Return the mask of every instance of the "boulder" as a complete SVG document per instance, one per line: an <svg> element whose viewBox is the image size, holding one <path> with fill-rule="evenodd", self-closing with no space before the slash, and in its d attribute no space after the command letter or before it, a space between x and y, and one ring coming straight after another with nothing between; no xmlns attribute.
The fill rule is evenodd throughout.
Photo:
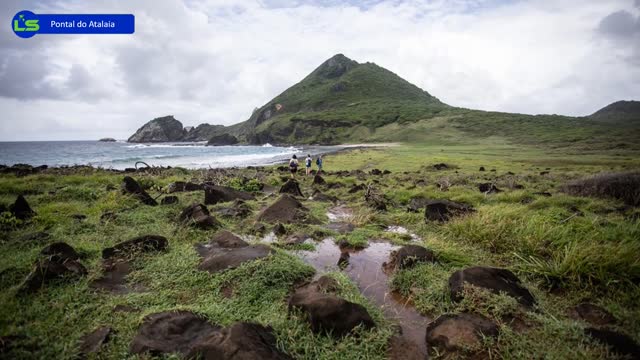
<svg viewBox="0 0 640 360"><path fill-rule="evenodd" d="M182 141L185 134L182 123L171 116L156 118L148 122L136 131L127 141L131 143L167 142L173 142Z"/></svg>
<svg viewBox="0 0 640 360"><path fill-rule="evenodd" d="M257 220L260 221L274 223L278 222L286 224L301 222L306 222L309 210L303 206L301 202L296 199L292 196L284 193L281 197L259 214Z"/></svg>
<svg viewBox="0 0 640 360"><path fill-rule="evenodd" d="M405 245L399 249L391 252L388 267L396 269L403 269L412 267L421 262L435 262L436 259L433 251L417 245Z"/></svg>
<svg viewBox="0 0 640 360"><path fill-rule="evenodd" d="M425 203L425 221L430 222L428 221L447 222L450 218L470 213L476 211L471 206L464 204L446 200L431 200Z"/></svg>
<svg viewBox="0 0 640 360"><path fill-rule="evenodd" d="M56 279L67 278L78 278L87 274L87 270L79 261L71 259L58 255L53 255L37 259L33 269L20 286L19 293L28 293L36 291L49 282Z"/></svg>
<svg viewBox="0 0 640 360"><path fill-rule="evenodd" d="M289 194L295 196L304 197L304 196L297 181L293 179L289 179L282 186L279 190L280 195L281 194Z"/></svg>
<svg viewBox="0 0 640 360"><path fill-rule="evenodd" d="M491 183L481 183L477 185L480 192L487 194L494 193L498 193L502 191L496 187L495 184Z"/></svg>
<svg viewBox="0 0 640 360"><path fill-rule="evenodd" d="M80 340L80 346L79 351L81 355L86 356L90 354L97 353L100 349L101 346L109 341L109 337L113 331L113 328L103 326L98 328L91 332L83 336Z"/></svg>
<svg viewBox="0 0 640 360"><path fill-rule="evenodd" d="M223 230L215 234L213 238L211 239L210 244L214 244L217 246L224 248L236 248L248 246L250 245L239 237L227 230Z"/></svg>
<svg viewBox="0 0 640 360"><path fill-rule="evenodd" d="M277 236L281 236L286 234L287 233L287 229L286 228L283 224L279 223L277 223L273 228L273 233Z"/></svg>
<svg viewBox="0 0 640 360"><path fill-rule="evenodd" d="M326 182L323 177L319 175L315 175L313 179L313 184L316 185L325 185L326 183Z"/></svg>
<svg viewBox="0 0 640 360"><path fill-rule="evenodd" d="M103 259L118 258L129 259L137 253L141 252L164 251L169 243L165 237L157 235L143 235L120 243L112 247L103 249L102 254Z"/></svg>
<svg viewBox="0 0 640 360"><path fill-rule="evenodd" d="M272 249L266 245L258 244L259 245L254 245L232 248L220 248L212 247L207 251L200 251L200 253L203 257L202 261L198 268L201 270L213 273L219 272L235 268L246 262L264 258L273 253Z"/></svg>
<svg viewBox="0 0 640 360"><path fill-rule="evenodd" d="M295 245L302 244L305 240L309 238L309 236L305 234L296 233L287 237L282 243L284 245Z"/></svg>
<svg viewBox="0 0 640 360"><path fill-rule="evenodd" d="M517 300L523 305L529 307L533 306L536 302L531 293L525 288L521 284L520 280L510 271L506 269L479 266L475 266L454 272L449 279L449 287L452 300L457 301L462 300L464 285L466 284L485 289L495 294L503 292Z"/></svg>
<svg viewBox="0 0 640 360"><path fill-rule="evenodd" d="M163 354L178 353L186 356L197 343L207 338L220 327L211 324L205 319L191 312L185 311L168 311L166 312L155 313L145 317L137 333L133 339L129 347L130 353L135 354L149 353L149 355L156 356Z"/></svg>
<svg viewBox="0 0 640 360"><path fill-rule="evenodd" d="M314 282L296 290L289 300L289 312L295 309L300 310L310 324L313 332L318 333L326 332L335 337L342 337L348 334L358 326L369 328L375 327L375 323L367 311L362 305L350 302L333 294L325 293L327 289L323 287L323 283Z"/></svg>
<svg viewBox="0 0 640 360"><path fill-rule="evenodd" d="M640 346L631 337L611 330L592 328L586 328L584 333L597 341L607 346L616 354L632 359L640 359Z"/></svg>
<svg viewBox="0 0 640 360"><path fill-rule="evenodd" d="M376 168L377 169L373 169L369 172L371 176L372 175L377 176L382 175L382 171Z"/></svg>
<svg viewBox="0 0 640 360"><path fill-rule="evenodd" d="M255 196L249 192L240 191L230 187L213 185L207 185L204 187L205 191L205 205L211 205L223 202L227 202L237 200L254 200Z"/></svg>
<svg viewBox="0 0 640 360"><path fill-rule="evenodd" d="M235 136L225 133L224 134L216 135L210 138L208 142L207 141L207 146L227 146L234 145L238 144L238 140Z"/></svg>
<svg viewBox="0 0 640 360"><path fill-rule="evenodd" d="M224 217L243 218L248 216L253 212L250 206L242 200L235 200L230 207L224 208L217 210L217 213Z"/></svg>
<svg viewBox="0 0 640 360"><path fill-rule="evenodd" d="M430 347L436 346L445 349L449 351L453 351L479 347L481 345L483 337L494 337L498 335L498 326L487 318L479 315L468 313L462 313L460 314L448 314L442 315L432 322L427 325L426 336L427 346Z"/></svg>
<svg viewBox="0 0 640 360"><path fill-rule="evenodd" d="M292 358L278 349L276 340L272 328L263 326L259 324L243 322L237 322L229 327L213 332L207 337L196 343L187 354L186 358L191 359L218 360L231 359L262 360L288 360Z"/></svg>
<svg viewBox="0 0 640 360"><path fill-rule="evenodd" d="M44 257L52 256L56 255L61 257L62 259L73 260L78 260L80 256L73 247L64 242L57 242L49 245L44 248L40 251L40 255Z"/></svg>
<svg viewBox="0 0 640 360"><path fill-rule="evenodd" d="M443 163L440 163L432 165L432 168L436 170L445 170L449 168L449 166L447 164Z"/></svg>
<svg viewBox="0 0 640 360"><path fill-rule="evenodd" d="M324 202L336 202L339 200L336 197L324 194L318 190L315 190L313 194L310 199L310 200Z"/></svg>
<svg viewBox="0 0 640 360"><path fill-rule="evenodd" d="M204 186L201 184L197 184L190 182L177 181L168 185L167 190L168 193L185 192L196 191L203 190Z"/></svg>
<svg viewBox="0 0 640 360"><path fill-rule="evenodd" d="M179 202L179 198L176 196L166 196L162 198L161 203L163 205L169 205L176 204Z"/></svg>
<svg viewBox="0 0 640 360"><path fill-rule="evenodd" d="M210 215L209 211L205 205L194 203L183 210L179 216L179 221L186 225L192 225L202 229L213 229L217 228L221 226L220 222Z"/></svg>
<svg viewBox="0 0 640 360"><path fill-rule="evenodd" d="M428 357L426 351L417 344L415 342L411 341L400 335L394 335L389 339L387 355L387 359L392 360L427 360Z"/></svg>
<svg viewBox="0 0 640 360"><path fill-rule="evenodd" d="M129 194L137 198L143 203L147 205L154 206L158 205L157 201L150 196L134 179L128 176L125 176L121 185L122 191L125 194Z"/></svg>
<svg viewBox="0 0 640 360"><path fill-rule="evenodd" d="M9 207L9 211L18 219L22 220L26 220L34 216L35 212L31 208L26 200L22 195L18 195L14 203Z"/></svg>
<svg viewBox="0 0 640 360"><path fill-rule="evenodd" d="M482 172L486 171L484 166L480 166L479 171Z"/></svg>
<svg viewBox="0 0 640 360"><path fill-rule="evenodd" d="M616 320L614 316L602 307L589 303L582 303L577 305L569 310L569 315L573 318L577 320L582 320L594 325L599 325L599 326L612 324L616 322Z"/></svg>

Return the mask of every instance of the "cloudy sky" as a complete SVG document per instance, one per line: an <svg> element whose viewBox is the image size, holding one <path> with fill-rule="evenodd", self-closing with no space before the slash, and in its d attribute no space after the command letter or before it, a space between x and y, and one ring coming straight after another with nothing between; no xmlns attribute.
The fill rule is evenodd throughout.
<svg viewBox="0 0 640 360"><path fill-rule="evenodd" d="M296 82L332 55L340 52L359 62L373 61L426 90L450 105L479 109L536 114L586 115L616 100L640 100L640 0L546 0L532 1L484 0L391 0L387 1L365 0L91 0L1 0L0 17L6 24L0 28L0 141L93 139L107 136L125 139L149 119L171 113L188 126L204 122L227 125L246 120L254 108L260 106ZM25 9L38 13L133 13L136 17L135 35L37 35L29 40L16 37L8 26L15 12Z"/></svg>

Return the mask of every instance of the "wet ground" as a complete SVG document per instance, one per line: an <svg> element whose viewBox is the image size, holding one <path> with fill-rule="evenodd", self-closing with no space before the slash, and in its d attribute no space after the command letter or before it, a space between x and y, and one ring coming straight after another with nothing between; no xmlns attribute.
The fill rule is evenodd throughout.
<svg viewBox="0 0 640 360"><path fill-rule="evenodd" d="M399 246L384 242L370 242L367 248L361 250L347 249L340 249L332 238L328 238L316 243L316 251L295 251L294 253L317 270L318 277L327 272L334 271L343 271L350 279L356 283L362 294L380 307L387 318L391 320L400 326L403 338L414 343L426 354L427 350L425 340L426 326L430 319L419 314L408 300L390 290L388 281L389 277L383 267L383 263L387 262L392 251L398 249ZM338 207L332 209L328 215L332 223L341 222L347 220L350 213L347 209Z"/></svg>

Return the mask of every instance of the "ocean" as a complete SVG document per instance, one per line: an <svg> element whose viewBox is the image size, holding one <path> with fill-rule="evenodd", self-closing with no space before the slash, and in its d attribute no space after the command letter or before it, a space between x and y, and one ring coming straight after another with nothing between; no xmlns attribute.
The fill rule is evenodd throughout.
<svg viewBox="0 0 640 360"><path fill-rule="evenodd" d="M268 144L261 146L205 146L205 143L171 143L133 144L122 141L112 142L86 141L41 141L37 142L0 142L0 164L7 165L22 163L36 166L41 165L55 166L88 165L105 168L120 169L131 167L138 161L142 161L152 166L163 166L182 167L191 169L206 168L240 167L266 165L284 162L294 154L300 157L310 153L314 155L321 153L335 152L341 148L337 146L307 146L285 147L272 146Z"/></svg>

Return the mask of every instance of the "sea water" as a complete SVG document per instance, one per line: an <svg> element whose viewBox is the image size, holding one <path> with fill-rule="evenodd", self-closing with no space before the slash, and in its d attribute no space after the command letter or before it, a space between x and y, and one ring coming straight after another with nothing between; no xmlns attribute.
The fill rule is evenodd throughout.
<svg viewBox="0 0 640 360"><path fill-rule="evenodd" d="M313 155L336 151L340 148L333 146L304 146L288 147L272 146L268 144L260 146L206 146L204 142L198 143L169 143L135 144L122 141L112 142L84 141L41 141L39 142L0 142L0 164L11 165L20 163L24 164L56 166L89 165L96 167L119 169L133 167L136 162L142 161L152 166L163 166L182 167L191 169L204 168L238 167L266 165L287 161L293 154L303 158L309 153Z"/></svg>

